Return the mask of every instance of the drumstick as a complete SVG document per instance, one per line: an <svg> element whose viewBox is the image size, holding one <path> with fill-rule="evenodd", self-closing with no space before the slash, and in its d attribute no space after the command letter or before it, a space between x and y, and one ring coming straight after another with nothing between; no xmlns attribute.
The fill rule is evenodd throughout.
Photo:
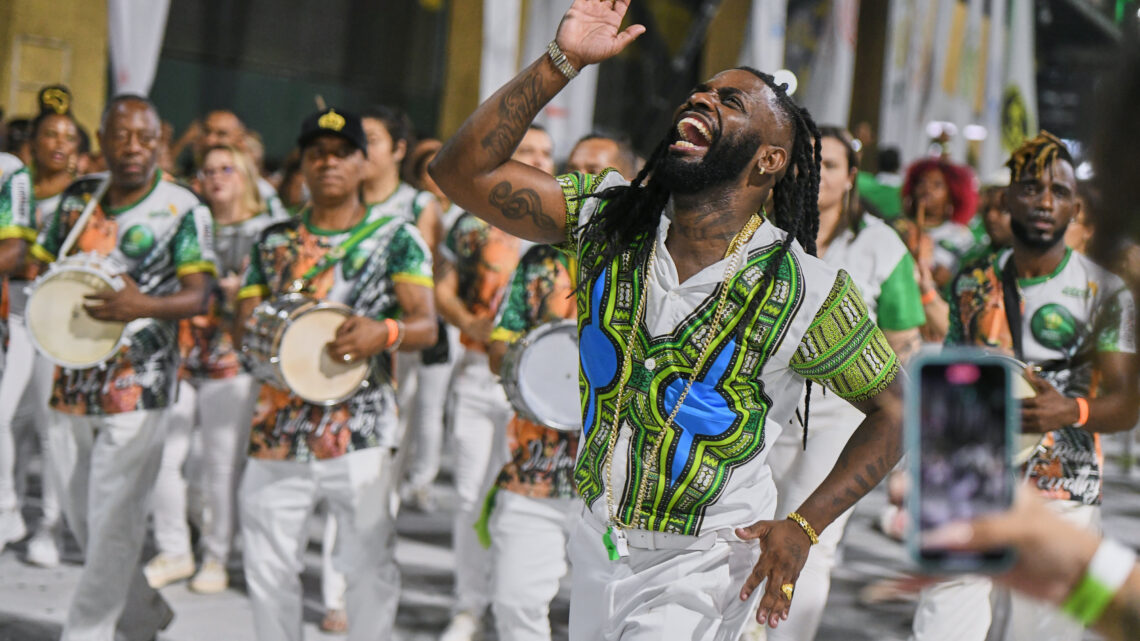
<svg viewBox="0 0 1140 641"><path fill-rule="evenodd" d="M57 257L61 259L66 256L81 234L99 202L107 190L111 179L109 174L97 187L95 191L91 196L60 248Z"/></svg>
<svg viewBox="0 0 1140 641"><path fill-rule="evenodd" d="M324 111L328 108L325 100L321 94L315 94L314 98L318 111Z"/></svg>

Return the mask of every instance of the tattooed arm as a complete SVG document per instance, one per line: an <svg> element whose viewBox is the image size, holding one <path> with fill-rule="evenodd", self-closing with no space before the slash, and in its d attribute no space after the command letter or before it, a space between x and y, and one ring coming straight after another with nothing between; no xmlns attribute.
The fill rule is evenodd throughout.
<svg viewBox="0 0 1140 641"><path fill-rule="evenodd" d="M558 243L565 239L565 205L561 188L554 178L543 172L509 159L539 111L568 83L566 79L545 54L483 103L439 152L429 166L431 176L452 201L481 218L517 236L542 243ZM621 30L620 26L629 4L628 0L575 0L559 26L556 41L575 69L613 57L645 30L637 24Z"/></svg>

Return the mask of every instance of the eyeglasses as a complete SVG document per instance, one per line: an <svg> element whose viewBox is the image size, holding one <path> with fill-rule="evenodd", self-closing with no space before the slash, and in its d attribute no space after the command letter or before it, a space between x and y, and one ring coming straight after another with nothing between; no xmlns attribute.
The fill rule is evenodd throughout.
<svg viewBox="0 0 1140 641"><path fill-rule="evenodd" d="M221 175L230 176L236 172L236 168L233 166L223 166L218 168L202 169L199 173L201 178L206 179Z"/></svg>

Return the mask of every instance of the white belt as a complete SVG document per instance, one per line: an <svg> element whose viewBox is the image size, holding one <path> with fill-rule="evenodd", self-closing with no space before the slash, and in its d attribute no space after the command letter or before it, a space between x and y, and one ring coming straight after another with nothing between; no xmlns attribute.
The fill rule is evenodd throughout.
<svg viewBox="0 0 1140 641"><path fill-rule="evenodd" d="M717 538L717 532L709 532L699 535L689 535L632 528L622 528L629 546L649 550L710 550L714 545ZM607 529L592 512L587 505L583 510L582 516L586 523L600 535L605 533Z"/></svg>

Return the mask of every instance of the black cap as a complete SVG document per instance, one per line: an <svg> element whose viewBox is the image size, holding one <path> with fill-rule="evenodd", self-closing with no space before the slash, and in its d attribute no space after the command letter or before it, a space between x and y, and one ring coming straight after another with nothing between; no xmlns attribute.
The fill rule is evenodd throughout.
<svg viewBox="0 0 1140 641"><path fill-rule="evenodd" d="M350 143L361 151L367 156L367 141L360 117L355 114L333 108L329 108L310 115L303 120L297 143L302 150L318 137L325 135L340 137Z"/></svg>

